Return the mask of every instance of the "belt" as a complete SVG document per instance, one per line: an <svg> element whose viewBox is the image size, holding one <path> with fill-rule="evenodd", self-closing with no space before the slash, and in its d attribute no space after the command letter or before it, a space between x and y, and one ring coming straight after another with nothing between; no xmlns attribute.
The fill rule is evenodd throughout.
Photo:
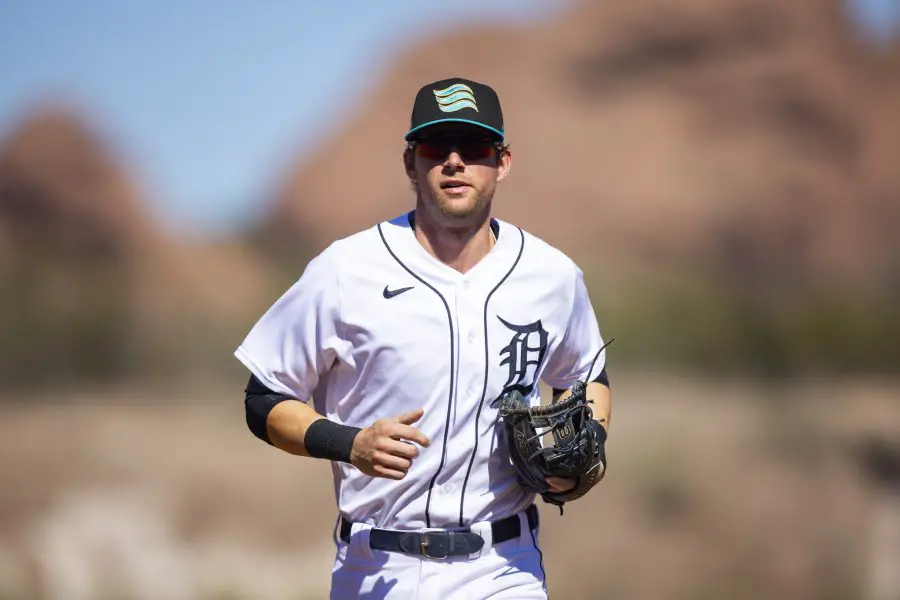
<svg viewBox="0 0 900 600"><path fill-rule="evenodd" d="M422 556L433 559L441 559L457 555L467 555L479 552L484 544L484 538L468 529L416 531L409 532L372 528L369 535L370 547L374 549ZM517 538L522 534L520 521L517 514L491 523L492 543L496 544ZM532 531L538 525L538 509L532 504L525 511L529 527ZM340 539L345 542L349 542L353 522L341 518Z"/></svg>

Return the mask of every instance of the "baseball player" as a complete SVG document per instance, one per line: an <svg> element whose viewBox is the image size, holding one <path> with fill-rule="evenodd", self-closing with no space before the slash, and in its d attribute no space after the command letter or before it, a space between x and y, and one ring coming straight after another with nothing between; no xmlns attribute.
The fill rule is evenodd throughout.
<svg viewBox="0 0 900 600"><path fill-rule="evenodd" d="M415 210L331 244L308 264L302 275L258 321L234 354L251 371L245 401L248 426L255 435L285 452L331 460L338 511L335 538L337 549L332 575L331 598L507 598L519 600L547 597L539 542L536 491L524 485L511 460L510 444L499 425L499 400L512 389L532 407L540 405L538 381L547 382L557 398L577 382L585 382L592 404L591 439L605 441L611 407L602 338L580 269L562 252L511 224L490 216L495 189L510 173L513 157L505 141L500 101L491 86L456 77L423 86L415 97L402 163L416 196ZM580 482L578 478L547 477L544 498L562 498ZM592 486L605 470L605 453L593 463Z"/></svg>

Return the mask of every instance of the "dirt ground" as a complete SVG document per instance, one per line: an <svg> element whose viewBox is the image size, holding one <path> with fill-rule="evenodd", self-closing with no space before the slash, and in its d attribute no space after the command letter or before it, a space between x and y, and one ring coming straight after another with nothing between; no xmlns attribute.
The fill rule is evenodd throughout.
<svg viewBox="0 0 900 600"><path fill-rule="evenodd" d="M687 600L728 599L840 600L873 598L900 566L900 554L878 534L899 515L889 493L870 476L872 440L900 441L900 384L859 381L811 381L773 386L745 381L708 381L668 375L635 372L615 377L609 475L587 498L569 505L561 518L554 507L541 503L541 540L551 599ZM286 455L254 439L244 425L240 382L224 382L183 390L181 399L148 387L17 398L0 404L0 598L61 600L104 599L326 599L334 550L332 532L336 516L329 465Z"/></svg>

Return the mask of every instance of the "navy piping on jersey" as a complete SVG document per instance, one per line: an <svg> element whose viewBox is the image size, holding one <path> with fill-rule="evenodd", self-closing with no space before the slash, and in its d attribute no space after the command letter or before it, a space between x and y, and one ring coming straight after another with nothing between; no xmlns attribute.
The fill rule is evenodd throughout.
<svg viewBox="0 0 900 600"><path fill-rule="evenodd" d="M484 317L483 315L485 362L484 369L484 383L481 397L476 414L475 427L475 441L464 480L460 500L460 506L459 527L464 526L464 502L467 483L471 472L478 447L480 416L485 398L488 379L489 355L488 333L487 318L489 301L492 296L509 277L517 266L521 258L524 247L524 235L521 229L519 229L520 237L520 247L516 259L510 269L491 291L486 297L484 305Z"/></svg>
<svg viewBox="0 0 900 600"><path fill-rule="evenodd" d="M537 542L536 534L536 530L539 526L539 525L534 528L536 529L531 529L530 532L535 549L538 551L540 568L542 573L542 587L545 593L547 590L546 583L547 579L546 574L543 563L543 555L541 550Z"/></svg>
<svg viewBox="0 0 900 600"><path fill-rule="evenodd" d="M448 303L441 293L434 287L406 266L392 250L384 236L380 223L377 227L382 241L386 249L398 264L412 276L436 294L442 302L447 313L449 329L450 351L450 366L451 374L448 398L447 414L444 433L441 460L438 468L430 481L426 501L426 527L431 527L430 516L430 502L434 485L446 461L448 436L454 393L455 367L454 352L455 352L453 323Z"/></svg>
<svg viewBox="0 0 900 600"><path fill-rule="evenodd" d="M333 542L336 548L339 548L341 541L339 538L338 533L340 525L342 519L342 515L339 510L337 516L335 523L332 536Z"/></svg>

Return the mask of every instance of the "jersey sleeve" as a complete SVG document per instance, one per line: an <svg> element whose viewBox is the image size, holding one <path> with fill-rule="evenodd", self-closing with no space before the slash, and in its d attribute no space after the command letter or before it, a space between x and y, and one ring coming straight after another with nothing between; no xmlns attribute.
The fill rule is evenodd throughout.
<svg viewBox="0 0 900 600"><path fill-rule="evenodd" d="M606 359L606 350L601 351L603 341L593 307L588 294L581 269L574 265L574 286L571 310L569 314L567 329L561 342L552 350L542 376L543 381L555 389L568 389L576 380L591 381L604 370Z"/></svg>
<svg viewBox="0 0 900 600"><path fill-rule="evenodd" d="M256 323L234 354L262 383L272 390L305 402L309 401L321 375L327 371L345 347L342 337L339 274L327 251L311 261L298 281L279 298Z"/></svg>

